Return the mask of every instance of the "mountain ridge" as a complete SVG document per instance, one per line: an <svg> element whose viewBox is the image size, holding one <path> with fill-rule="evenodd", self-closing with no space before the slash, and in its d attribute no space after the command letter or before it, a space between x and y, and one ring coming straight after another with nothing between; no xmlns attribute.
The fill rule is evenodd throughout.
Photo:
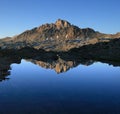
<svg viewBox="0 0 120 114"><path fill-rule="evenodd" d="M72 24L65 20L58 19L55 23L48 24L44 24L38 27L36 27L30 30L25 31L22 33L16 36L12 37L13 38L8 37L4 39L0 39L0 45L1 49L20 49L26 47L31 47L37 49L43 49L47 51L66 51L71 49L74 48L84 46L82 45L94 44L98 42L108 41L111 39L120 37L120 33L112 34L104 34L96 31L91 28L80 28Z"/></svg>

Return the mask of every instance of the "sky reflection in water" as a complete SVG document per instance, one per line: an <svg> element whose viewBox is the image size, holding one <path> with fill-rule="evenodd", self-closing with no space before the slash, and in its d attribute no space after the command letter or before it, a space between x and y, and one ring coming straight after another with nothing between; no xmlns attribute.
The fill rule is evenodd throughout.
<svg viewBox="0 0 120 114"><path fill-rule="evenodd" d="M53 70L43 68L39 66L25 60L22 60L20 64L12 64L11 67L12 67L11 74L8 81L4 81L0 82L0 114L8 114L6 113L13 114L57 114L78 114L82 113L85 114L98 113L105 114L120 113L120 90L119 92L120 84L120 67L116 67L110 66L109 65L97 62L89 66L80 65L75 68L73 68L66 72L58 74Z"/></svg>

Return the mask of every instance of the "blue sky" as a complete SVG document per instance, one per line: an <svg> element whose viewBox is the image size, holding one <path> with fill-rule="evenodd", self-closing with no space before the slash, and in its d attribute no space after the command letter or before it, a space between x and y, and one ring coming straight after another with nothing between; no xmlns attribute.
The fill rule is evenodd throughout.
<svg viewBox="0 0 120 114"><path fill-rule="evenodd" d="M120 0L1 0L0 3L0 38L8 36L13 36L22 32L26 30L31 29L42 24L54 22L59 18L66 20L67 20L71 23L80 27L80 28L84 28L89 27L101 32L106 33L113 33L120 32L120 22L119 24L120 18Z"/></svg>

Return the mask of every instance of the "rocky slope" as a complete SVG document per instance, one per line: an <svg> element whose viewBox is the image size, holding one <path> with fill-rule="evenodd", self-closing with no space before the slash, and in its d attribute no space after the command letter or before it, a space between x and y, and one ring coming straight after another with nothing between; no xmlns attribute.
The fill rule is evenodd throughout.
<svg viewBox="0 0 120 114"><path fill-rule="evenodd" d="M8 37L4 39L0 39L0 47L3 49L20 49L26 47L31 47L37 49L43 49L47 51L67 51L73 48L77 48L83 46L83 45L94 44L98 42L108 41L111 39L115 38L119 38L120 37L120 33L114 34L116 35L104 34L100 33L93 30L94 29L88 28L82 29L76 26L72 25L68 22L64 20L58 19L55 23L49 24L45 24L39 27L37 27L31 30L28 30L14 37L10 38Z"/></svg>

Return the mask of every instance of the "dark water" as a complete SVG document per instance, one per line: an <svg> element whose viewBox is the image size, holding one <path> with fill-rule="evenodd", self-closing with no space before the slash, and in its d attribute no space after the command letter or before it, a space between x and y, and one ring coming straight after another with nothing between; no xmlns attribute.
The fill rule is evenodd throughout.
<svg viewBox="0 0 120 114"><path fill-rule="evenodd" d="M0 85L0 114L120 114L120 67L116 67L110 66L107 64L105 64L98 62L88 66L82 65L80 65L65 72L58 74L53 70L43 68L28 61L24 60L22 60L20 64L11 64L10 76L6 77L11 79L1 80Z"/></svg>

